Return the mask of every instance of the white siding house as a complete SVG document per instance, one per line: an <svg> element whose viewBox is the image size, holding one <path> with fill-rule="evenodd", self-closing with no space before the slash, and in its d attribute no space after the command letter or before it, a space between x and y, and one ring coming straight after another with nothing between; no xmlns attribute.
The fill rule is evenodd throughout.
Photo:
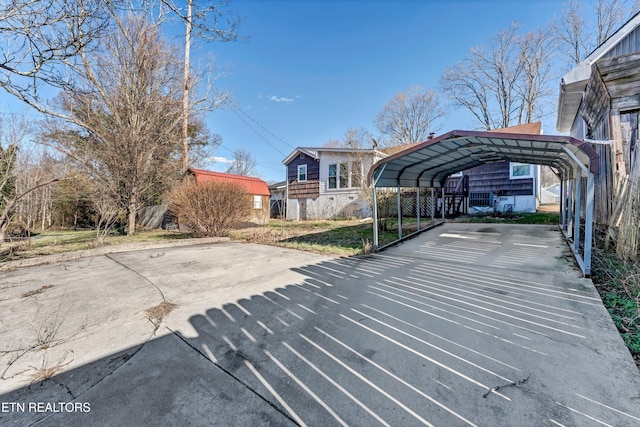
<svg viewBox="0 0 640 427"><path fill-rule="evenodd" d="M372 215L366 188L367 173L374 162L386 156L383 152L371 149L325 148L297 147L283 162L287 169L287 203L286 218L290 220L319 219L326 219L344 217L354 217L363 218Z"/></svg>

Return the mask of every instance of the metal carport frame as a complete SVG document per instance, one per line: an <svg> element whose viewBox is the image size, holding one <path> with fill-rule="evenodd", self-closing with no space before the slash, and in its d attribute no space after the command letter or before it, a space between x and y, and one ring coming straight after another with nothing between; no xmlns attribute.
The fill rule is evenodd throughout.
<svg viewBox="0 0 640 427"><path fill-rule="evenodd" d="M552 136L492 131L472 131L454 130L380 160L369 170L368 181L372 189L373 207L374 251L379 249L377 218L376 188L389 187L398 189L398 195L401 188L443 188L449 175L486 163L502 161L517 162L550 166L562 183L560 227L584 275L590 276L594 199L594 178L598 173L598 154L588 143L568 136ZM398 206L399 241L403 238L401 231L401 207ZM586 178L586 197L582 197L582 178ZM437 225L432 212L432 226ZM584 225L584 239L580 238L582 229ZM418 226L418 232L425 231Z"/></svg>

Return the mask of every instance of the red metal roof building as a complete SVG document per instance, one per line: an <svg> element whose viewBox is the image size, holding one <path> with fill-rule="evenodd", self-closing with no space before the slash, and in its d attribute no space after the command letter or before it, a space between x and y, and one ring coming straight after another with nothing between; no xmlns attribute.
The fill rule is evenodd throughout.
<svg viewBox="0 0 640 427"><path fill-rule="evenodd" d="M248 194L254 195L271 196L266 182L258 178L231 174L216 172L193 168L189 168L186 173L195 177L196 183L206 182L207 181L230 182L236 183L244 188Z"/></svg>

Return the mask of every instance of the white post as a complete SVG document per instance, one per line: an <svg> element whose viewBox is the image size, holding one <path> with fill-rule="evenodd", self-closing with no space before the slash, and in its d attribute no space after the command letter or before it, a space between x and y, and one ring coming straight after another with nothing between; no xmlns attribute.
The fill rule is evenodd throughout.
<svg viewBox="0 0 640 427"><path fill-rule="evenodd" d="M589 173L587 179L587 194L585 220L584 265L584 272L585 276L590 276L592 242L592 237L594 202L594 177L592 173Z"/></svg>
<svg viewBox="0 0 640 427"><path fill-rule="evenodd" d="M435 226L435 205L436 201L435 198L435 194L434 187L431 187L431 214L432 226Z"/></svg>
<svg viewBox="0 0 640 427"><path fill-rule="evenodd" d="M417 220L417 231L421 230L420 229L421 210L420 199L420 187L416 187L416 200Z"/></svg>
<svg viewBox="0 0 640 427"><path fill-rule="evenodd" d="M564 210L565 204L565 192L566 188L564 180L564 173L563 173L560 179L560 203L559 220L559 224L562 230L564 230L565 226L565 214Z"/></svg>
<svg viewBox="0 0 640 427"><path fill-rule="evenodd" d="M398 180L397 191L397 201L398 223L398 240L402 239L402 218L401 199L401 194L400 189L401 189L399 181Z"/></svg>
<svg viewBox="0 0 640 427"><path fill-rule="evenodd" d="M372 201L373 207L372 211L373 223L373 250L376 252L379 246L378 225L377 201L376 192L376 187L374 183L372 186Z"/></svg>
<svg viewBox="0 0 640 427"><path fill-rule="evenodd" d="M573 217L574 221L573 228L573 237L574 241L573 243L576 253L579 253L580 235L580 225L581 191L581 184L582 180L581 177L582 173L578 171L577 175L575 179L575 198L574 213Z"/></svg>
<svg viewBox="0 0 640 427"><path fill-rule="evenodd" d="M569 178L567 181L568 185L568 189L567 210L567 234L571 233L571 227L573 224L573 215L572 217L573 211L572 212L573 201L574 181Z"/></svg>

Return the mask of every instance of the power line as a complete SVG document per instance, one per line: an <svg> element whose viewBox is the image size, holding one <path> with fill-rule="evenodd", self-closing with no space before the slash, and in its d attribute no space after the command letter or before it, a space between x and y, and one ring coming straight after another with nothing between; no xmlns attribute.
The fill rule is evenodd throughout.
<svg viewBox="0 0 640 427"><path fill-rule="evenodd" d="M256 161L256 164L265 168L266 168L280 172L284 172L283 171L282 169L278 169L272 166L269 166L262 162ZM232 154L235 152L221 144L217 146L219 147L217 148L221 148Z"/></svg>
<svg viewBox="0 0 640 427"><path fill-rule="evenodd" d="M261 134L254 128L243 118L238 113L235 109L232 109L233 112L251 129L261 138L269 145L277 151L282 155L285 156L285 154L269 141Z"/></svg>
<svg viewBox="0 0 640 427"><path fill-rule="evenodd" d="M238 105L229 99L224 101L229 104L236 115L240 117L238 113L239 112L241 113L263 130L277 140L290 147L295 149L295 147L276 135L270 131L251 116ZM242 120L246 122L245 120L241 118ZM247 123L250 127L252 126ZM256 133L255 129L251 128L255 131Z"/></svg>

